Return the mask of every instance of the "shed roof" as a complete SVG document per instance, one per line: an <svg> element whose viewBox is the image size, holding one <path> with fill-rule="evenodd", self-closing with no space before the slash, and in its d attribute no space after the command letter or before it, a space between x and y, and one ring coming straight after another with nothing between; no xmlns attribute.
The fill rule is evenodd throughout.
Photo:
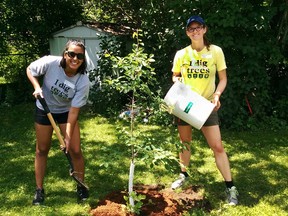
<svg viewBox="0 0 288 216"><path fill-rule="evenodd" d="M125 35L130 34L133 30L133 29L127 26L117 24L113 23L102 22L88 21L87 21L83 23L83 24L102 31L116 35Z"/></svg>
<svg viewBox="0 0 288 216"><path fill-rule="evenodd" d="M106 33L114 35L126 35L131 34L133 30L129 27L112 23L102 23L93 21L89 21L81 22L83 21L78 21L76 24L60 30L56 32L53 33L52 36L60 35L65 32L69 31L76 28L91 29L89 30L95 31L101 34L101 33L104 34Z"/></svg>

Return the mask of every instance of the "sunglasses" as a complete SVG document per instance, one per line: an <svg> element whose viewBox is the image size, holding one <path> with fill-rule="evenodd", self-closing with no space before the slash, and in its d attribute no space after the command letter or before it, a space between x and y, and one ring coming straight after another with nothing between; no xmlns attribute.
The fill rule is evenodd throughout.
<svg viewBox="0 0 288 216"><path fill-rule="evenodd" d="M85 54L81 53L76 53L72 51L65 51L66 55L67 53L70 58L74 58L76 55L78 60L83 60L85 58Z"/></svg>

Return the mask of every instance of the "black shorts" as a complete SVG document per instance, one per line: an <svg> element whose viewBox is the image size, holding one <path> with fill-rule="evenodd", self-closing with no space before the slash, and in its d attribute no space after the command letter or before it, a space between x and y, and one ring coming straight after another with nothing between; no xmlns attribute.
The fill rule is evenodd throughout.
<svg viewBox="0 0 288 216"><path fill-rule="evenodd" d="M217 111L212 111L212 112L206 121L203 126L210 126L219 125L219 120ZM183 125L181 126L189 125L188 123L175 116L174 123L177 125Z"/></svg>
<svg viewBox="0 0 288 216"><path fill-rule="evenodd" d="M50 121L45 111L40 109L36 106L35 111L34 119L36 123L43 125L51 125ZM51 113L53 117L55 122L59 124L62 124L67 123L68 115L69 112L64 112L66 113L60 113L54 114L56 113Z"/></svg>

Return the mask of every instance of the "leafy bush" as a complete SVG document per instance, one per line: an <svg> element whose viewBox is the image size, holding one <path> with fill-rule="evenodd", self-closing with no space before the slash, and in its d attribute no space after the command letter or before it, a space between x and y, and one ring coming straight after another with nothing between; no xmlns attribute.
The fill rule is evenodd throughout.
<svg viewBox="0 0 288 216"><path fill-rule="evenodd" d="M10 54L12 55L1 56L0 61L0 75L4 77L7 83L5 89L5 95L1 96L1 100L7 104L14 105L23 102L32 101L33 97L31 96L33 89L26 75L26 70L27 64L36 56L30 55L14 55Z"/></svg>
<svg viewBox="0 0 288 216"><path fill-rule="evenodd" d="M120 111L123 107L128 102L127 95L117 91L116 89L111 87L111 86L108 82L109 79L113 79L117 77L113 70L113 63L110 58L105 55L108 53L120 56L125 55L126 51L127 41L127 36L119 37L108 36L100 37L101 41L100 46L102 50L98 53L99 59L97 63L97 68L94 70L89 72L89 77L93 84L91 87L89 99L91 103L91 109L95 112L101 114L105 116L109 116L114 115Z"/></svg>

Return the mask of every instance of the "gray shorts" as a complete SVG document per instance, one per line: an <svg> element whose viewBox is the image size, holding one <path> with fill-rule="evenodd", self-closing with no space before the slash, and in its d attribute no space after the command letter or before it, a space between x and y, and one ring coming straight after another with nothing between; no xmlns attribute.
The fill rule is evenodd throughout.
<svg viewBox="0 0 288 216"><path fill-rule="evenodd" d="M206 121L203 126L210 126L219 125L219 120L217 111L212 111L212 112ZM188 123L175 116L174 121L175 124L178 125L189 125Z"/></svg>

